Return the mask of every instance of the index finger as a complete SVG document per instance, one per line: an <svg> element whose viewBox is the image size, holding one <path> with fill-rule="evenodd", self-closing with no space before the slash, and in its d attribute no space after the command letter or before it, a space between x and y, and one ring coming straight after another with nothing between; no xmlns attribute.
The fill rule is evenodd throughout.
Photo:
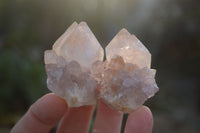
<svg viewBox="0 0 200 133"><path fill-rule="evenodd" d="M13 128L11 131L11 133L48 133L55 125L61 118L63 116L67 109L67 103L62 99L52 93L44 96L37 101L32 105L24 116L19 121Z"/></svg>

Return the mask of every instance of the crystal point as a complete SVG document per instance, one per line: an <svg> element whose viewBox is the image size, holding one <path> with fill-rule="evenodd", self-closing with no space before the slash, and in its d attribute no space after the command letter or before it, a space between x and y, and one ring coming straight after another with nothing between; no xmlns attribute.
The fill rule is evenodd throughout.
<svg viewBox="0 0 200 133"><path fill-rule="evenodd" d="M63 97L67 102L70 107L77 107L85 105L94 105L96 102L96 88L98 87L98 83L95 79L91 74L90 69L93 63L97 61L102 62L104 54L103 49L94 35L85 22L78 24L75 21L65 32L54 44L52 50L46 50L44 58L45 60L47 76L48 76L47 81L47 87L57 95Z"/></svg>
<svg viewBox="0 0 200 133"><path fill-rule="evenodd" d="M145 47L135 36L130 34L126 29L122 29L111 41L106 48L106 57L109 62L113 56L114 57L116 55L122 56L125 62L129 63L133 63L138 65L141 68L145 67L149 67L150 69L151 59L151 55L147 49Z"/></svg>
<svg viewBox="0 0 200 133"><path fill-rule="evenodd" d="M65 59L69 61L74 60L78 62L84 67L85 67L89 68L92 64L94 62L97 60L103 60L103 58L104 54L103 49L94 35L85 22L81 22L74 30L65 41L61 42L63 43L60 50L60 56L64 57Z"/></svg>
<svg viewBox="0 0 200 133"><path fill-rule="evenodd" d="M103 81L101 83L100 98L104 101L112 108L127 113L129 113L133 111L143 104L146 100L154 95L158 90L158 88L154 78L156 70L150 69L151 59L151 54L143 44L139 41L135 35L131 35L126 29L122 29L111 41L106 48L106 57L109 65L105 68Z"/></svg>

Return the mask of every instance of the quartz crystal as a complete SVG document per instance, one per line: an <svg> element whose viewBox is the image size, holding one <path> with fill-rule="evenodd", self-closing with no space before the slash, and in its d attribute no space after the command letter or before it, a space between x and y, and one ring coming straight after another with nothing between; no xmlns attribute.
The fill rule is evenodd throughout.
<svg viewBox="0 0 200 133"><path fill-rule="evenodd" d="M101 84L101 88L99 91L99 97L105 102L112 108L121 111L125 113L129 113L133 111L143 104L146 100L154 95L154 93L158 91L158 87L157 86L154 77L156 72L152 70L147 67L141 68L138 65L130 63L126 63L121 56L116 55L110 60L109 64L105 67L103 80L102 80Z"/></svg>
<svg viewBox="0 0 200 133"><path fill-rule="evenodd" d="M52 50L46 50L44 57L47 75L47 85L49 89L57 95L65 99L70 107L77 107L85 105L92 105L96 104L97 98L100 99L106 103L112 108L125 113L129 113L133 111L143 104L146 100L154 95L158 90L155 80L155 76L156 70L150 68L151 62L151 54L147 49L135 36L130 34L126 29L122 29L113 39L106 48L106 58L108 59L103 62L104 51L94 35L85 22L78 23L74 22L54 44Z"/></svg>
<svg viewBox="0 0 200 133"><path fill-rule="evenodd" d="M151 55L149 51L147 49L136 37L136 36L130 34L126 29L122 29L112 40L108 45L106 48L106 57L109 62L113 56L117 54L117 55L122 56L125 62L137 64L140 68L147 67L151 68L150 67L151 61Z"/></svg>
<svg viewBox="0 0 200 133"><path fill-rule="evenodd" d="M154 95L158 90L158 88L154 78L155 76L155 70L151 69L150 68L151 59L151 55L145 47L135 36L130 34L126 29L122 29L107 46L106 49L107 64L104 69L103 78L101 84L101 88L99 91L99 97L111 107L122 112L129 113L133 111L143 104L146 100Z"/></svg>
<svg viewBox="0 0 200 133"><path fill-rule="evenodd" d="M49 89L57 95L62 97L67 100L68 105L72 107L76 107L84 105L94 105L96 102L96 88L98 87L98 83L91 74L90 69L96 61L102 61L104 54L103 49L92 32L84 21L79 24L78 25L75 21L65 32L55 43L52 50L46 50L44 56L46 67L47 77L48 75L47 81L47 85Z"/></svg>

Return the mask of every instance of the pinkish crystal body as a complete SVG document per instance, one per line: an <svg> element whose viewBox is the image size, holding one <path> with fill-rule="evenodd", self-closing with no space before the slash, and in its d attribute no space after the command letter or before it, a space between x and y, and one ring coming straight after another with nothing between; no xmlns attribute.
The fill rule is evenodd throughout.
<svg viewBox="0 0 200 133"><path fill-rule="evenodd" d="M101 84L100 94L100 98L113 108L122 112L129 113L136 109L143 104L146 100L154 95L159 89L155 81L155 70L150 69L151 61L151 54L146 48L135 36L130 34L126 29L122 29L111 41L106 48L106 56L109 64L105 68L103 76L103 80Z"/></svg>
<svg viewBox="0 0 200 133"><path fill-rule="evenodd" d="M136 109L140 106L150 97L154 95L154 93L158 91L158 88L154 79L155 73L154 71L146 67L142 68L140 68L136 65L129 63L125 63L122 57L120 56L117 56L113 57L104 71L103 81L101 82L101 86L100 93L99 97L114 109L121 111L125 113L129 113Z"/></svg>
<svg viewBox="0 0 200 133"><path fill-rule="evenodd" d="M91 76L90 69L91 65L97 60L102 61L104 54L103 50L101 46L85 22L78 24L75 21L66 31L55 43L52 50L45 50L45 60L47 76L48 76L47 81L47 85L49 89L57 95L63 97L67 102L69 106L73 107L77 107L85 105L95 105L97 100L96 89L98 85L96 80Z"/></svg>
<svg viewBox="0 0 200 133"><path fill-rule="evenodd" d="M122 29L106 47L106 54L107 60L103 62L103 58L104 54L103 49L85 22L78 24L75 21L55 43L52 50L45 50L45 60L47 76L48 76L47 83L47 87L57 95L64 98L70 107L77 107L85 105L95 105L98 97L105 102L111 107L122 112L129 113L141 106L146 100L154 95L158 90L154 77L155 77L155 70L150 69L151 59L151 55L145 47L135 36L130 34L126 29ZM97 90L100 86L101 88Z"/></svg>

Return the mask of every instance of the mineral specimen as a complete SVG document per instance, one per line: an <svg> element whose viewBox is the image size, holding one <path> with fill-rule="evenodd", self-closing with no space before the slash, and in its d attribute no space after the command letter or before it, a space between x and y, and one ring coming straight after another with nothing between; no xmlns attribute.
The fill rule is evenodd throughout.
<svg viewBox="0 0 200 133"><path fill-rule="evenodd" d="M101 87L99 97L114 109L127 113L129 113L136 109L143 104L146 100L154 95L158 90L154 77L155 75L155 71L150 69L151 55L145 47L135 36L130 34L126 29L122 29L114 38L108 45L106 48L106 56L108 61L108 65L104 68L103 79L101 83Z"/></svg>
<svg viewBox="0 0 200 133"><path fill-rule="evenodd" d="M106 54L107 60L103 62L104 51L99 43L85 22L78 24L75 21L54 44L52 50L46 50L44 58L45 60L47 76L47 85L49 89L59 96L64 98L70 107L77 107L85 105L92 105L96 104L97 98L101 99L111 107L121 112L129 113L133 111L143 104L146 100L154 95L158 90L154 77L155 77L155 69L150 69L151 59L151 55L144 45L133 35L130 34L126 29L122 29L106 47Z"/></svg>
<svg viewBox="0 0 200 133"><path fill-rule="evenodd" d="M76 107L84 105L94 105L96 102L96 89L98 85L97 81L92 77L90 72L90 68L94 62L103 60L104 53L101 46L85 22L78 24L75 21L58 40L57 40L53 46L53 50L46 50L44 58L45 60L47 76L48 76L47 81L47 85L49 89L57 95L62 97L67 100L68 105L72 107Z"/></svg>

